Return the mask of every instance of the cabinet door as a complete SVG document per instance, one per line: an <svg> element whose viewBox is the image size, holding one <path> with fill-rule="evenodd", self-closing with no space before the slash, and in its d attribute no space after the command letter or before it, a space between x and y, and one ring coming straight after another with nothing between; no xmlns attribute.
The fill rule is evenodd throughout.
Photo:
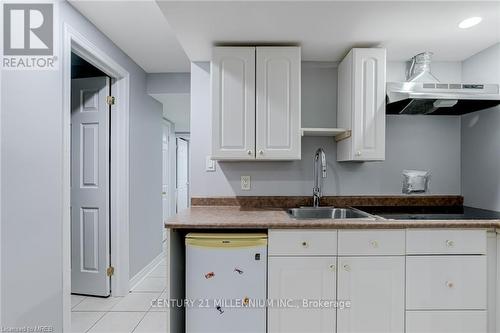
<svg viewBox="0 0 500 333"><path fill-rule="evenodd" d="M336 286L335 257L268 257L268 298L276 302L283 300L293 300L293 305L299 305L295 308L289 306L285 307L272 306L268 307L268 333L275 333L279 332L284 333L296 332L321 333L326 332L331 333L335 332L336 311L334 307L326 308L311 307L307 308L303 307L302 300L335 300Z"/></svg>
<svg viewBox="0 0 500 333"><path fill-rule="evenodd" d="M353 70L354 70L353 81L353 111L352 129L354 156L354 160L385 160L385 117L386 53L385 49L360 49L354 49Z"/></svg>
<svg viewBox="0 0 500 333"><path fill-rule="evenodd" d="M212 116L212 158L226 160L240 160L255 159L255 47L217 47L213 49L211 68Z"/></svg>
<svg viewBox="0 0 500 333"><path fill-rule="evenodd" d="M494 332L494 330L488 332L487 325L487 311L458 311L454 310L438 311L432 310L434 311L406 311L406 333L479 333Z"/></svg>
<svg viewBox="0 0 500 333"><path fill-rule="evenodd" d="M411 310L487 310L487 257L482 255L440 256L407 256L406 261L406 309Z"/></svg>
<svg viewBox="0 0 500 333"><path fill-rule="evenodd" d="M301 65L300 47L257 47L257 57L256 80L257 93L256 120L257 125L256 130L257 136L256 143L256 159L273 159L292 160L301 158L301 135L300 131L301 123L301 75L300 71Z"/></svg>
<svg viewBox="0 0 500 333"><path fill-rule="evenodd" d="M404 301L405 279L404 256L396 257L339 257L338 268L338 300L350 301L351 307L337 310L337 333L361 333L365 332L376 333L404 333L404 319L405 305Z"/></svg>

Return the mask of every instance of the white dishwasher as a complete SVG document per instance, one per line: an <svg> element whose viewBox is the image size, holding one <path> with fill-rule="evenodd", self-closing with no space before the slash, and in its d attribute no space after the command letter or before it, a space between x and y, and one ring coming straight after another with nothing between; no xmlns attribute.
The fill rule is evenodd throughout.
<svg viewBox="0 0 500 333"><path fill-rule="evenodd" d="M186 333L241 333L266 333L266 306L267 252L267 235L262 233L189 233L186 237L186 298L188 302L186 313Z"/></svg>

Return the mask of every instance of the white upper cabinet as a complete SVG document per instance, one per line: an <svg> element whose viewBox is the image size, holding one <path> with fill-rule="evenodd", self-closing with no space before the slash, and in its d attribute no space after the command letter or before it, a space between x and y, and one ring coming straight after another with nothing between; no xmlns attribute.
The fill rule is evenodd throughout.
<svg viewBox="0 0 500 333"><path fill-rule="evenodd" d="M216 159L237 160L255 159L255 48L243 47L218 47L213 49L211 68L212 111L212 158Z"/></svg>
<svg viewBox="0 0 500 333"><path fill-rule="evenodd" d="M301 158L300 103L301 86L300 81L301 55L299 47L215 47L213 51L211 66L212 106L212 158L220 160L292 160Z"/></svg>
<svg viewBox="0 0 500 333"><path fill-rule="evenodd" d="M301 158L301 62L300 47L257 47L256 84L256 90L257 96L256 101L256 159L279 159L288 160Z"/></svg>
<svg viewBox="0 0 500 333"><path fill-rule="evenodd" d="M386 50L379 48L353 48L338 66L338 94L337 127L348 129L351 135L337 142L337 161L376 161L385 159L385 120Z"/></svg>

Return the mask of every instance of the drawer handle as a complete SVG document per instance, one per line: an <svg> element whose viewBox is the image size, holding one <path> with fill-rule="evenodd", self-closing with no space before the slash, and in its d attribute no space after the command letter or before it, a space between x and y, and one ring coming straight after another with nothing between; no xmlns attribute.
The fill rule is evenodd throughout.
<svg viewBox="0 0 500 333"><path fill-rule="evenodd" d="M332 264L328 267L333 271L335 271L335 265Z"/></svg>
<svg viewBox="0 0 500 333"><path fill-rule="evenodd" d="M351 271L351 267L347 264L344 264L343 267L346 272L350 272Z"/></svg>
<svg viewBox="0 0 500 333"><path fill-rule="evenodd" d="M247 153L248 155L252 155L252 150L248 150Z"/></svg>
<svg viewBox="0 0 500 333"><path fill-rule="evenodd" d="M303 241L302 244L303 247L306 248L310 245L305 241Z"/></svg>
<svg viewBox="0 0 500 333"><path fill-rule="evenodd" d="M379 246L379 242L377 240L374 240L370 241L371 246L374 248L378 248Z"/></svg>
<svg viewBox="0 0 500 333"><path fill-rule="evenodd" d="M446 286L449 288L453 288L454 287L454 283L451 281L446 281Z"/></svg>
<svg viewBox="0 0 500 333"><path fill-rule="evenodd" d="M446 240L446 246L449 247L453 247L455 244L453 240Z"/></svg>

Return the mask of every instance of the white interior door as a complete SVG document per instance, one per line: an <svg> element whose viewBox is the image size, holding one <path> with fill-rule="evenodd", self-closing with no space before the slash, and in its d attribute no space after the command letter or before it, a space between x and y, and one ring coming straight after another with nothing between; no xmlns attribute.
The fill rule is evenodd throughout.
<svg viewBox="0 0 500 333"><path fill-rule="evenodd" d="M188 172L189 168L188 157L188 141L181 138L177 138L177 203L177 213L189 207L189 181Z"/></svg>
<svg viewBox="0 0 500 333"><path fill-rule="evenodd" d="M170 129L168 125L164 124L163 127L162 153L162 199L163 217L163 221L164 221L171 216L170 207L171 207L170 202L169 190L170 170L169 146L170 136Z"/></svg>
<svg viewBox="0 0 500 333"><path fill-rule="evenodd" d="M84 294L98 296L110 296L110 279L107 275L107 269L110 264L109 213L109 107L106 100L109 90L109 77L95 77L72 80L72 92L71 101L72 105L71 128L71 263L71 289L72 293Z"/></svg>

